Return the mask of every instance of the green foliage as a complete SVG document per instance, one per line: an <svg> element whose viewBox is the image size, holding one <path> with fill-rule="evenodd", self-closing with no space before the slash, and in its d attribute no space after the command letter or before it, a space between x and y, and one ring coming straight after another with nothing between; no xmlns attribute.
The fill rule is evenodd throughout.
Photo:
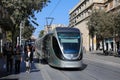
<svg viewBox="0 0 120 80"><path fill-rule="evenodd" d="M97 10L99 11L93 11L93 13L91 15L89 20L87 24L88 24L88 28L90 33L90 36L94 37L94 35L97 35L97 37L104 38L106 38L112 36L114 31L113 32L114 24L113 20L114 21L113 15L110 13L106 13L105 11L101 11Z"/></svg>
<svg viewBox="0 0 120 80"><path fill-rule="evenodd" d="M7 36L7 41L11 41L9 42L13 41L10 39L12 39L12 35L10 31L8 31L6 32Z"/></svg>
<svg viewBox="0 0 120 80"><path fill-rule="evenodd" d="M34 27L30 28L32 27L27 26L25 27L24 27L22 35L22 37L26 38L26 39L30 38L30 37L35 29Z"/></svg>
<svg viewBox="0 0 120 80"><path fill-rule="evenodd" d="M38 12L42 10L42 8L46 6L48 1L49 2L51 1L48 0L0 0L1 5L6 9L10 16L10 18L14 24L22 22L20 21L23 20L26 18L31 18L29 17L35 18L34 13L36 10Z"/></svg>
<svg viewBox="0 0 120 80"><path fill-rule="evenodd" d="M8 18L11 22L7 25L11 25L9 29L12 33L12 40L15 41L14 39L16 39L16 38L19 34L19 28L21 21L25 21L25 25L22 27L26 27L23 29L26 29L24 33L25 33L24 36L25 37L31 36L32 32L34 32L33 26L30 24L29 19L33 18L32 19L34 20L30 22L32 22L36 25L38 24L34 21L36 20L34 13L36 10L36 12L40 12L41 11L43 7L47 6L47 3L51 1L49 0L0 0L0 4L8 14L9 18ZM28 36L25 36L26 35Z"/></svg>
<svg viewBox="0 0 120 80"><path fill-rule="evenodd" d="M104 11L93 11L93 13L91 15L89 20L87 24L88 24L88 28L90 33L89 33L92 38L93 38L95 34L96 36L96 38L100 40L102 40L102 45L105 45L104 44L104 40L105 38L116 37L116 33L119 37L120 35L120 12L108 12L108 13ZM103 50L104 50L104 46L103 46Z"/></svg>
<svg viewBox="0 0 120 80"><path fill-rule="evenodd" d="M89 20L87 24L88 25L89 35L93 38L95 36L96 30L96 28L95 25L96 27L98 22L94 22L97 21L97 15L96 14L98 13L95 12L93 13L92 13Z"/></svg>
<svg viewBox="0 0 120 80"><path fill-rule="evenodd" d="M42 37L44 34L44 30L41 30L39 34L39 37Z"/></svg>
<svg viewBox="0 0 120 80"><path fill-rule="evenodd" d="M115 31L115 33L119 35L120 37L120 12L116 13L115 13L114 17L115 15L114 19Z"/></svg>
<svg viewBox="0 0 120 80"><path fill-rule="evenodd" d="M1 28L7 31L10 31L12 26L11 23L12 23L11 20L5 17L4 19L0 19L0 22Z"/></svg>

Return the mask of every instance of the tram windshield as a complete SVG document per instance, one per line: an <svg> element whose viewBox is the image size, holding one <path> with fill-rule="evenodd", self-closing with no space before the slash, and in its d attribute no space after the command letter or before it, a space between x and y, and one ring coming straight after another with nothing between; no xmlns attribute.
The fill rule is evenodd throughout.
<svg viewBox="0 0 120 80"><path fill-rule="evenodd" d="M61 45L62 47L63 45L63 50L65 54L75 54L79 52L80 46L80 33L75 33L77 32L73 33L69 32L64 33L66 32L62 33L58 33L58 37L60 41Z"/></svg>

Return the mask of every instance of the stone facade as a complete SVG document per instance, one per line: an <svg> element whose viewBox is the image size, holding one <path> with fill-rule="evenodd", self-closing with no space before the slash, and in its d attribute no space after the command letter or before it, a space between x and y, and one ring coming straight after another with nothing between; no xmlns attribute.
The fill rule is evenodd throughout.
<svg viewBox="0 0 120 80"><path fill-rule="evenodd" d="M67 27L65 25L61 24L53 24L49 26L45 26L44 29L44 34L46 34L52 31L54 28L59 27Z"/></svg>
<svg viewBox="0 0 120 80"><path fill-rule="evenodd" d="M79 28L83 35L82 34L83 40L83 45L87 51L91 49L92 44L91 37L90 39L87 23L87 21L92 11L92 10L96 9L101 10L103 9L107 11L106 12L112 11L115 12L120 10L119 7L120 9L120 0L80 0L80 1L74 8L70 10L69 15L70 16L69 20L70 24L69 22L69 27L75 27ZM93 50L97 49L96 48L96 38L95 36L93 43L94 41L94 48Z"/></svg>

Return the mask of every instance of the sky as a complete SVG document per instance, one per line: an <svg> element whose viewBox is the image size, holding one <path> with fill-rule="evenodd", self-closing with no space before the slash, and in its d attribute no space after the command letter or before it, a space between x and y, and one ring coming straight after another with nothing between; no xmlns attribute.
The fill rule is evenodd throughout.
<svg viewBox="0 0 120 80"><path fill-rule="evenodd" d="M37 38L39 34L40 31L44 29L44 27L46 24L46 17L49 17L54 18L52 24L63 24L67 26L68 26L69 22L69 11L81 0L51 0L51 2L47 4L49 5L47 6L46 6L43 8L41 12L35 13L35 17L37 18L36 22L40 25L38 26L33 25L36 29L34 33L33 32L33 36L35 36ZM48 21L48 25L50 23L51 19L49 19Z"/></svg>

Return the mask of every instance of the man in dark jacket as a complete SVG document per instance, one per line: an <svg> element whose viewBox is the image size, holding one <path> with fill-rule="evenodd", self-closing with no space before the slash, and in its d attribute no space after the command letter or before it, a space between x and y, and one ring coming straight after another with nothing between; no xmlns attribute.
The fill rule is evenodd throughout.
<svg viewBox="0 0 120 80"><path fill-rule="evenodd" d="M13 55L12 46L9 46L7 50L6 48L6 55L5 53L6 57L6 62L7 72L12 72L13 62Z"/></svg>

